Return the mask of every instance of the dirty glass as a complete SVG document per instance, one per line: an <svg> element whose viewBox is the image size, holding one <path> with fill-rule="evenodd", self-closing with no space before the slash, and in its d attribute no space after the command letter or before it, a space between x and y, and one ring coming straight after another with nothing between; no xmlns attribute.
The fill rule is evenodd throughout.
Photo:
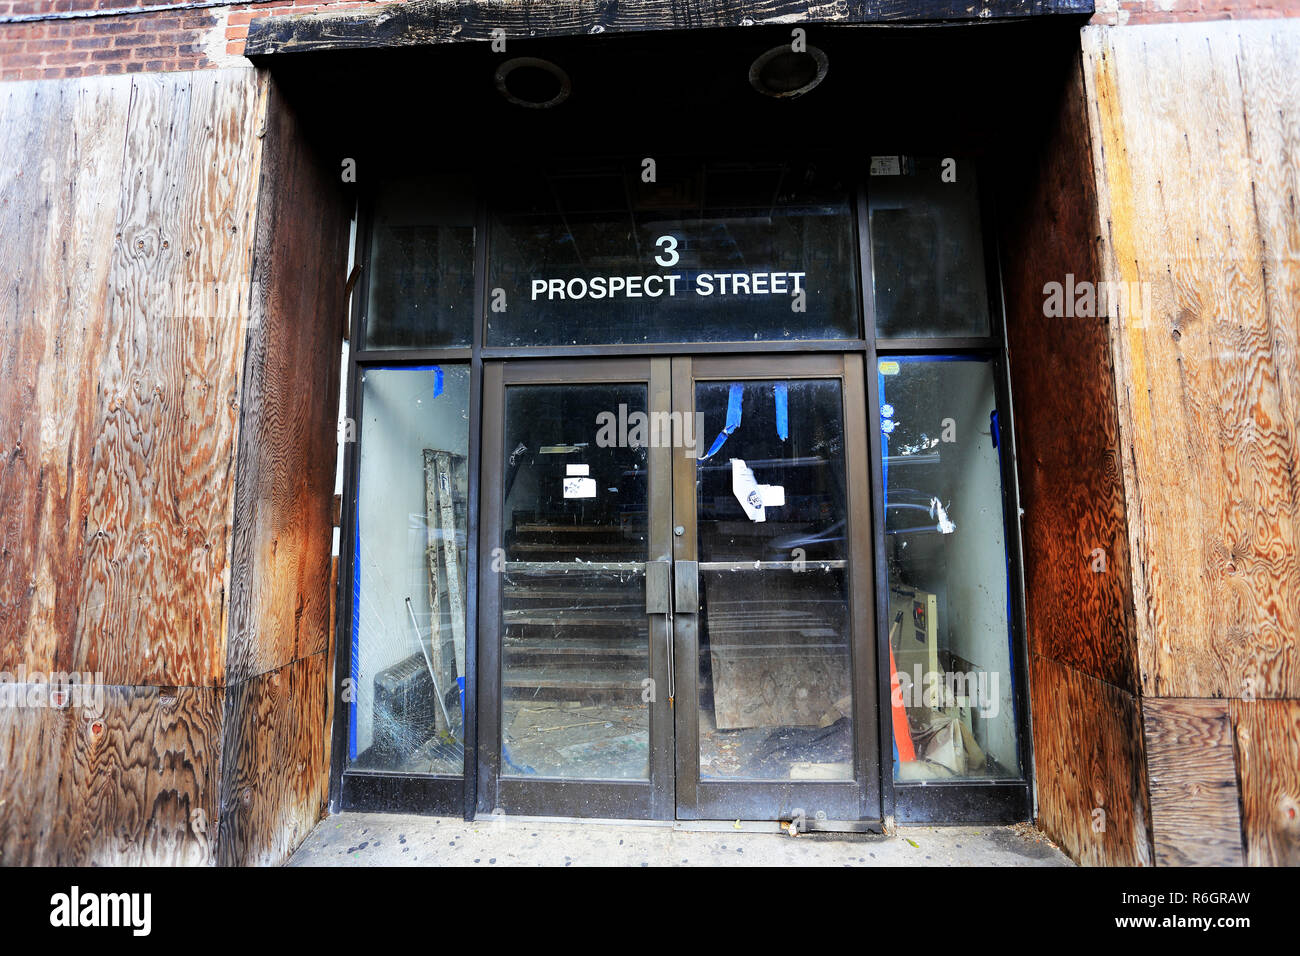
<svg viewBox="0 0 1300 956"><path fill-rule="evenodd" d="M968 161L898 157L898 165L882 165L891 174L870 176L868 187L876 325L879 337L987 336L990 331L975 163Z"/></svg>
<svg viewBox="0 0 1300 956"><path fill-rule="evenodd" d="M363 373L353 588L352 652L349 757L351 769L461 775L463 771L463 678L465 674L467 479L469 369L462 364L416 368L367 368Z"/></svg>
<svg viewBox="0 0 1300 956"><path fill-rule="evenodd" d="M842 397L839 379L696 383L696 411L702 415L704 458L696 467L701 600L698 672L700 775L704 780L850 780L854 779L847 525Z"/></svg>
<svg viewBox="0 0 1300 956"><path fill-rule="evenodd" d="M602 431L602 414L624 421L646 411L647 389L644 384L507 386L505 409L506 463L502 480L504 555L500 567L502 691L501 773L505 776L633 780L649 779L649 705L642 683L649 679L649 635L646 611L647 506L647 449L634 432Z"/></svg>
<svg viewBox="0 0 1300 956"><path fill-rule="evenodd" d="M1019 773L1009 619L1009 600L1000 461L1003 449L992 365L984 360L941 356L881 359L878 366L886 520L885 531L889 589L888 630L890 644L895 778L901 781L1016 777Z"/></svg>
<svg viewBox="0 0 1300 956"><path fill-rule="evenodd" d="M701 342L854 338L859 334L852 203L848 179L831 166L811 163L721 163L662 159L652 170L641 163L611 163L564 171L521 172L506 183L492 217L488 261L487 345L508 347L689 341Z"/></svg>
<svg viewBox="0 0 1300 956"><path fill-rule="evenodd" d="M369 272L369 293L365 314L365 345L366 349L421 348L468 346L471 342L473 321L475 213L473 195L468 183L453 178L437 180L395 180L378 195L373 211Z"/></svg>

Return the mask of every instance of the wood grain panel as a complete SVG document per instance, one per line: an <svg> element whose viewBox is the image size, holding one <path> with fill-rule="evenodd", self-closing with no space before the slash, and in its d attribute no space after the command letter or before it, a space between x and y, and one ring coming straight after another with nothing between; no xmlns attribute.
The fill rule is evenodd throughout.
<svg viewBox="0 0 1300 956"><path fill-rule="evenodd" d="M65 866L198 865L213 861L222 696L220 689L102 686L102 707L0 707L0 864Z"/></svg>
<svg viewBox="0 0 1300 956"><path fill-rule="evenodd" d="M88 465L98 407L97 383L106 322L106 289L112 236L130 92L129 80L102 80L77 84L9 83L0 91L0 149L23 160L0 172L0 259L7 263L0 305L0 502L0 650L0 668L13 672L19 664L42 671L74 668L73 637L80 611L77 595L87 542L83 527Z"/></svg>
<svg viewBox="0 0 1300 956"><path fill-rule="evenodd" d="M218 860L221 865L277 865L284 861L327 811L327 795L331 663L326 650L251 679L227 690L221 776L222 812Z"/></svg>
<svg viewBox="0 0 1300 956"><path fill-rule="evenodd" d="M1083 42L1105 240L1103 262L1109 280L1146 283L1153 302L1148 322L1139 314L1113 325L1112 346L1121 387L1119 401L1142 686L1147 695L1191 697L1300 696L1300 452L1296 357L1300 279L1297 189L1300 155L1295 143L1300 116L1300 23L1271 23L1201 23L1122 30L1087 28Z"/></svg>
<svg viewBox="0 0 1300 956"><path fill-rule="evenodd" d="M1241 808L1248 865L1300 866L1300 701L1234 700L1229 705L1236 734L1237 769L1241 788Z"/></svg>
<svg viewBox="0 0 1300 956"><path fill-rule="evenodd" d="M85 525L88 548L80 588L75 663L124 683L213 685L222 679L224 668L223 605L242 336L241 296L249 272L256 159L253 75L241 70L210 74L145 75L134 80L125 151L127 160L111 254L109 324L98 377L101 400L89 470Z"/></svg>
<svg viewBox="0 0 1300 956"><path fill-rule="evenodd" d="M1149 698L1143 701L1144 732L1155 858L1158 865L1182 866L1193 865L1233 866L1242 864L1243 856L1233 735L1228 705L1225 701Z"/></svg>
<svg viewBox="0 0 1300 956"><path fill-rule="evenodd" d="M1110 685L1037 655L1032 660L1031 689L1039 817L1037 823L1079 863L1087 865L1150 865L1152 859L1140 720L1136 698Z"/></svg>
<svg viewBox="0 0 1300 956"><path fill-rule="evenodd" d="M326 649L334 594L330 586L342 316L346 307L345 288L350 209L343 201L338 174L320 166L292 112L272 85L265 108L262 182L258 208L251 322L245 365L235 505L228 680L233 684Z"/></svg>
<svg viewBox="0 0 1300 956"><path fill-rule="evenodd" d="M1119 427L1114 377L1105 317L1046 317L1044 287L1049 283L1095 281L1096 198L1080 66L1077 55L1067 62L1060 100L1040 140L1008 151L1015 159L1001 165L998 184L1009 358L1015 419L1021 501L1027 624L1031 651L1137 694L1137 676L1124 492L1119 464Z"/></svg>

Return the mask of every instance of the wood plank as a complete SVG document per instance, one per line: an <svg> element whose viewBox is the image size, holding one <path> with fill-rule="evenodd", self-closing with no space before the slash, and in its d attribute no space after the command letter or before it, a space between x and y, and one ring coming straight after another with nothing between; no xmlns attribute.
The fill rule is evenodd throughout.
<svg viewBox="0 0 1300 956"><path fill-rule="evenodd" d="M12 673L20 663L39 670L74 667L72 645L79 609L77 594L87 541L81 526L87 493L87 468L98 410L97 379L106 319L106 294L116 196L120 177L131 81L119 79L60 84L10 83L0 94L0 145L7 154L31 157L23 175L0 175L0 258L11 264L0 300L0 501L0 634L0 666Z"/></svg>
<svg viewBox="0 0 1300 956"><path fill-rule="evenodd" d="M494 29L503 29L508 37L527 38L573 35L735 27L769 24L945 22L962 21L981 23L1010 18L1065 16L1085 19L1093 13L1093 0L881 0L871 3L826 4L802 0L734 0L721 4L684 0L626 0L617 4L594 0L550 0L545 5L492 3L483 0L417 0L376 12L264 18L252 21L244 54L253 58L274 53L396 47L491 40Z"/></svg>
<svg viewBox="0 0 1300 956"><path fill-rule="evenodd" d="M1128 30L1085 29L1083 44L1104 235L1103 272L1110 281L1147 284L1152 302L1150 322L1137 315L1111 325L1119 398L1142 687L1145 695L1189 697L1300 697L1300 407L1297 394L1296 344L1300 319L1300 213L1293 200L1300 168L1295 132L1300 118L1300 23L1193 23Z"/></svg>
<svg viewBox="0 0 1300 956"><path fill-rule="evenodd" d="M327 811L329 728L327 723L332 693L328 680L333 666L325 650L228 688L224 714L220 787L223 807L216 860L219 865L277 865L282 864Z"/></svg>
<svg viewBox="0 0 1300 956"><path fill-rule="evenodd" d="M341 341L338 324L320 318L344 314L349 210L339 192L338 177L319 165L293 113L273 85L263 92L262 173L257 207L250 324L244 368L236 472L227 673L232 685L326 649L333 594L329 588Z"/></svg>
<svg viewBox="0 0 1300 956"><path fill-rule="evenodd" d="M1142 704L1155 860L1161 866L1240 866L1243 858L1233 738L1228 706L1226 701L1147 698Z"/></svg>
<svg viewBox="0 0 1300 956"><path fill-rule="evenodd" d="M1138 683L1125 497L1120 464L1120 442L1115 379L1105 321L1044 315L1044 287L1048 282L1093 281L1099 272L1094 255L1098 214L1082 76L1076 60L1062 77L1044 77L1044 82L1060 81L1062 89L1054 114L1039 139L1007 154L1017 157L999 170L998 186L1010 370L1021 503L1027 628L1030 650L1136 695ZM1096 571L1098 550L1105 560L1104 570ZM1062 427L1069 422L1086 423L1086 427Z"/></svg>
<svg viewBox="0 0 1300 956"><path fill-rule="evenodd" d="M58 866L201 865L212 863L217 817L217 772L222 692L215 688L102 687L102 707L38 708L0 707L0 818L0 864Z"/></svg>
<svg viewBox="0 0 1300 956"><path fill-rule="evenodd" d="M1241 808L1246 849L1246 862L1253 866L1300 866L1300 700L1232 700L1229 705L1236 734L1237 769L1241 787Z"/></svg>
<svg viewBox="0 0 1300 956"><path fill-rule="evenodd" d="M1034 740L1038 803L1038 824L1075 860L1084 865L1151 865L1152 859L1140 720L1137 699L1119 689L1045 657L1033 656L1030 687L1034 717Z"/></svg>

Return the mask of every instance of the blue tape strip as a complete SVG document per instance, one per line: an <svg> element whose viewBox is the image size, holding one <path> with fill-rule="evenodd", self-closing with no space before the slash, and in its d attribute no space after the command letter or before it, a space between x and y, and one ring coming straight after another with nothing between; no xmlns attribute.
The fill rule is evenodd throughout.
<svg viewBox="0 0 1300 956"><path fill-rule="evenodd" d="M776 426L778 437L783 441L788 440L788 385L784 382L779 382L774 385L773 389L774 393Z"/></svg>
<svg viewBox="0 0 1300 956"><path fill-rule="evenodd" d="M361 592L360 583L361 576L360 569L359 529L355 529L354 535L352 614L350 674L351 682L351 700L349 706L349 758L355 760L357 756L357 691L359 687L359 639L360 601Z"/></svg>
<svg viewBox="0 0 1300 956"><path fill-rule="evenodd" d="M436 398L442 394L444 385L444 374L441 366L433 366L434 376L434 382L433 397Z"/></svg>
<svg viewBox="0 0 1300 956"><path fill-rule="evenodd" d="M735 383L730 386L726 422L724 429L715 439L708 452L698 460L702 461L712 457L723 445L729 436L734 433L741 423L742 413L743 384Z"/></svg>

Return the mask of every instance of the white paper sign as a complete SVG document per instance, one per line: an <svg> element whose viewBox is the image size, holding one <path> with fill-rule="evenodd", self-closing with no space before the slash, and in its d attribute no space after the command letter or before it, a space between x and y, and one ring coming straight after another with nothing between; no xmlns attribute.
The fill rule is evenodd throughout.
<svg viewBox="0 0 1300 956"><path fill-rule="evenodd" d="M565 477L563 481L563 497L567 499L578 498L596 498L596 484L593 478L587 477Z"/></svg>
<svg viewBox="0 0 1300 956"><path fill-rule="evenodd" d="M754 522L765 522L765 508L785 506L784 486L759 484L752 471L742 459L731 459L733 475L733 493L748 517Z"/></svg>
<svg viewBox="0 0 1300 956"><path fill-rule="evenodd" d="M586 464L566 464L566 476L588 476L590 473L590 466Z"/></svg>

